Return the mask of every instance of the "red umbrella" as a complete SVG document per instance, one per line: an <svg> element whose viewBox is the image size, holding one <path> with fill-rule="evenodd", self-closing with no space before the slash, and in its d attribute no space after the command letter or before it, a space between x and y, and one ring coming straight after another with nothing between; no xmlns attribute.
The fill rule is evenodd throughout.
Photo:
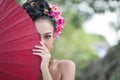
<svg viewBox="0 0 120 80"><path fill-rule="evenodd" d="M39 39L36 28L35 28L34 24L31 19L28 15L22 8L22 7L17 4L14 0L0 0L0 80L38 80L38 76L40 71L40 64L41 60L39 57L35 56L32 54L32 50L34 47L34 46L39 44Z"/></svg>

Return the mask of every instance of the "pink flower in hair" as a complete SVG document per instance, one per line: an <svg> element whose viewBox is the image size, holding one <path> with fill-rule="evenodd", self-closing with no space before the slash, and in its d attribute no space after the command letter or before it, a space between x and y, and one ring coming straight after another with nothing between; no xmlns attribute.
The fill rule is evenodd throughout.
<svg viewBox="0 0 120 80"><path fill-rule="evenodd" d="M49 15L48 13L48 15L54 18L58 18L60 14L60 12L57 12L51 11Z"/></svg>
<svg viewBox="0 0 120 80"><path fill-rule="evenodd" d="M56 22L57 25L64 25L64 19L63 18L59 18Z"/></svg>
<svg viewBox="0 0 120 80"><path fill-rule="evenodd" d="M60 34L63 27L64 26L57 26L55 33L55 37L59 37Z"/></svg>
<svg viewBox="0 0 120 80"><path fill-rule="evenodd" d="M53 4L51 7L52 11L57 11L58 9L56 4Z"/></svg>
<svg viewBox="0 0 120 80"><path fill-rule="evenodd" d="M59 36L61 32L64 27L64 18L61 17L61 14L59 10L58 12L58 9L56 5L52 5L51 7L51 11L49 15L48 13L48 16L52 17L52 19L53 17L56 22L56 24L57 26L56 25L55 37L59 37Z"/></svg>

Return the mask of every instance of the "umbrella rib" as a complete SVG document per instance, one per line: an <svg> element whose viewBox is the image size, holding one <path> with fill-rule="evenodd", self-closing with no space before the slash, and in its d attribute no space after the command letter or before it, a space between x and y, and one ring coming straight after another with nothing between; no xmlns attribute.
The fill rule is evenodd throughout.
<svg viewBox="0 0 120 80"><path fill-rule="evenodd" d="M6 65L4 64L10 65L14 65L25 66L32 66L34 65L27 64L23 64L19 63L21 64L11 63L3 62L5 63L1 62L0 61L0 66L2 64ZM34 66L36 66L35 64Z"/></svg>
<svg viewBox="0 0 120 80"><path fill-rule="evenodd" d="M19 5L15 6L17 7L11 7L12 8L8 10L7 13L6 13L1 17L0 22L1 22L6 19L6 16L7 18L10 14L14 14L12 13L17 10L19 7ZM12 5L14 6L14 4Z"/></svg>
<svg viewBox="0 0 120 80"><path fill-rule="evenodd" d="M8 43L12 41L13 41L24 38L25 37L35 34L37 33L31 33L31 34L20 37L9 41L3 42L1 43L0 41L0 44Z"/></svg>
<svg viewBox="0 0 120 80"><path fill-rule="evenodd" d="M16 20L16 23L9 25L9 27L8 28L4 27L7 29L2 30L0 33L1 34L5 32L10 29L16 25L25 21L30 17L25 16L27 17L25 17L17 22Z"/></svg>
<svg viewBox="0 0 120 80"><path fill-rule="evenodd" d="M4 54L7 53L8 55L8 52L11 54L10 52L14 52L14 50L13 51L6 51L0 52L0 54ZM24 49L15 50L16 51L18 51L27 50L26 48ZM32 50L32 47L31 49L27 49L30 50Z"/></svg>
<svg viewBox="0 0 120 80"><path fill-rule="evenodd" d="M13 53L21 51L22 53L22 51L31 50L32 52L32 48L28 49L24 48L26 49L21 49L13 51L6 51L0 52L0 54L9 54L10 53L11 55L11 52L15 52Z"/></svg>
<svg viewBox="0 0 120 80"><path fill-rule="evenodd" d="M5 71L0 70L0 74L3 73L6 75L9 75L17 78L22 80L26 80L24 79L19 76L15 74L12 74L4 70Z"/></svg>

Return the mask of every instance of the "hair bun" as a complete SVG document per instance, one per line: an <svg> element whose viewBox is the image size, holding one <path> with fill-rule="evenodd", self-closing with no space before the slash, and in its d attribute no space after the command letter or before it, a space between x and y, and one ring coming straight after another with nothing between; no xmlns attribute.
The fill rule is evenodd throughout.
<svg viewBox="0 0 120 80"><path fill-rule="evenodd" d="M46 1L44 0L33 0L31 1L39 2Z"/></svg>
<svg viewBox="0 0 120 80"><path fill-rule="evenodd" d="M23 7L32 19L34 21L38 18L44 16L49 16L45 13L50 13L51 8L49 7L48 3L44 0L32 0L32 1L28 3L27 1L25 4L24 2ZM45 12L46 11L48 12Z"/></svg>
<svg viewBox="0 0 120 80"><path fill-rule="evenodd" d="M38 2L36 5L37 8L42 11L47 8L45 3L43 2Z"/></svg>

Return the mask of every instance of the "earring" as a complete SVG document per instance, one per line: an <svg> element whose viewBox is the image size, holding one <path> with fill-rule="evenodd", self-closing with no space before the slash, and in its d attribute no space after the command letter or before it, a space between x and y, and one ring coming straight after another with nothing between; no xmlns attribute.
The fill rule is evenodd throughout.
<svg viewBox="0 0 120 80"><path fill-rule="evenodd" d="M53 50L53 48L51 48L50 51L51 53Z"/></svg>

